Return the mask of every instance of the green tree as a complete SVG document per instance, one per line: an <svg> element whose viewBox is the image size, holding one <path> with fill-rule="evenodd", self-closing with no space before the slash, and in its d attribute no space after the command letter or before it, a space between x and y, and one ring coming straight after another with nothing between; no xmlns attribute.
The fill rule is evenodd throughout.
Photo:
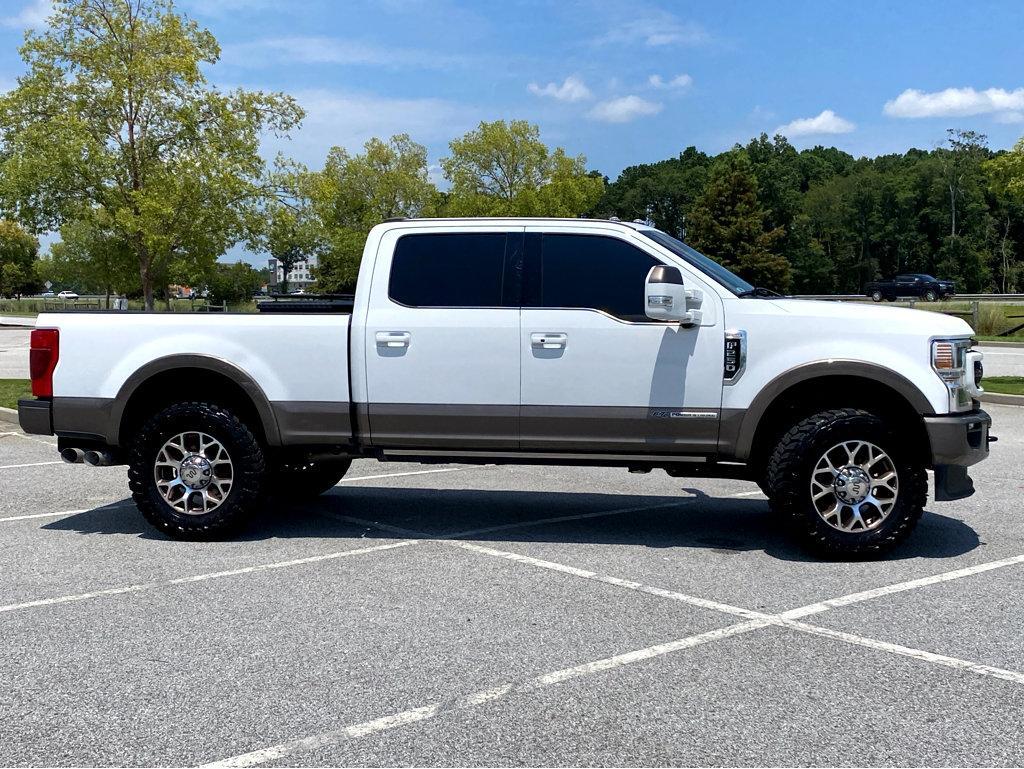
<svg viewBox="0 0 1024 769"><path fill-rule="evenodd" d="M39 242L16 222L0 218L0 294L10 296L25 293L33 286L35 274L35 263L38 256Z"/></svg>
<svg viewBox="0 0 1024 769"><path fill-rule="evenodd" d="M1017 142L1012 150L1001 154L984 164L992 200L992 211L996 222L995 235L998 242L996 249L996 276L1001 292L1011 293L1018 290L1024 276L1024 262L1020 259L1024 237L1024 138Z"/></svg>
<svg viewBox="0 0 1024 769"><path fill-rule="evenodd" d="M267 130L283 134L298 124L303 113L291 97L238 90L225 94L207 84L203 69L219 60L219 46L211 33L176 12L171 0L58 0L47 27L42 33L28 32L20 53L28 68L14 90L0 99L0 198L37 232L101 211L112 232L133 251L147 310L153 307L154 286L170 277L171 268L207 272L218 256L244 236L246 209L262 199L264 163L258 151L261 137Z"/></svg>
<svg viewBox="0 0 1024 769"><path fill-rule="evenodd" d="M325 241L315 273L318 290L327 293L347 292L354 288L366 235L372 227L389 218L436 215L441 195L429 178L426 148L410 139L407 134L398 134L386 141L374 138L365 143L362 153L352 155L341 147L330 149L322 172L310 172L295 167L285 186L292 190L295 198L319 227Z"/></svg>
<svg viewBox="0 0 1024 769"><path fill-rule="evenodd" d="M743 151L732 151L719 157L711 168L706 189L694 205L690 215L687 234L691 244L754 284L782 291L788 290L791 282L791 268L788 260L772 251L773 247L783 234L781 228L765 229L766 212L758 200L758 185L749 159Z"/></svg>
<svg viewBox="0 0 1024 769"><path fill-rule="evenodd" d="M83 219L66 223L60 230L61 240L51 246L49 258L41 261L48 280L59 286L73 287L78 291L104 294L108 310L112 294L137 295L140 291L140 280L132 249L108 227L104 227L100 221Z"/></svg>
<svg viewBox="0 0 1024 769"><path fill-rule="evenodd" d="M525 121L481 122L478 128L449 143L451 155L441 160L441 165L451 185L445 212L458 216L577 216L589 210L600 200L604 184L602 177L587 173L585 156L569 157L561 147L552 152L540 139L539 128Z"/></svg>
<svg viewBox="0 0 1024 769"><path fill-rule="evenodd" d="M206 282L209 300L214 303L239 303L247 301L263 286L266 277L264 272L255 269L244 261L231 264L217 263Z"/></svg>
<svg viewBox="0 0 1024 769"><path fill-rule="evenodd" d="M249 240L250 246L254 251L267 253L275 259L282 272L282 278L279 288L281 293L288 293L289 276L296 264L309 261L312 257L321 253L324 246L324 237L320 225L310 217L307 210L301 207L274 202L266 210L266 224Z"/></svg>

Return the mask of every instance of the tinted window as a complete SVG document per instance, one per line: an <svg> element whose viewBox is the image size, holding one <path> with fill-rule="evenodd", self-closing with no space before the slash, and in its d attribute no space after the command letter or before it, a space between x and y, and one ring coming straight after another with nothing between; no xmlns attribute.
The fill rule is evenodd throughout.
<svg viewBox="0 0 1024 769"><path fill-rule="evenodd" d="M540 272L536 279L538 284L531 294L532 306L556 308L588 308L600 310L625 320L646 321L644 298L644 283L650 268L662 262L621 240L598 236L545 234L542 239Z"/></svg>
<svg viewBox="0 0 1024 769"><path fill-rule="evenodd" d="M506 235L502 233L455 233L405 235L398 239L393 257L389 286L389 297L395 302L414 307L501 307L506 244Z"/></svg>

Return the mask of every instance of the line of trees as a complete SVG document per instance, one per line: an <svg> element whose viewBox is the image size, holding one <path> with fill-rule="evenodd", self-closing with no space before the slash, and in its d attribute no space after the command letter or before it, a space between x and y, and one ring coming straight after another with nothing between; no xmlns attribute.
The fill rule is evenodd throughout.
<svg viewBox="0 0 1024 769"><path fill-rule="evenodd" d="M34 291L46 280L67 287L144 297L147 308L174 282L207 287L211 295L231 301L249 296L264 276L247 265L220 265L217 259L236 243L273 257L286 269L317 255L317 287L325 293L352 290L367 230L387 217L453 215L615 216L648 221L702 249L759 286L804 292L854 291L876 275L911 270L955 278L963 290L1021 290L1024 271L1024 139L1010 152L991 152L981 134L955 130L934 150L859 159L832 147L797 151L785 138L761 136L714 157L691 146L672 159L626 168L614 182L587 168L586 159L543 144L537 127L525 121L488 121L453 141L440 165L448 184L444 191L432 182L426 148L405 134L370 141L355 155L338 146L330 150L321 169L311 169L282 155L268 165L259 152L266 134L287 135L302 124L302 107L287 94L214 88L203 73L218 61L220 49L212 34L176 11L171 0L59 0L45 30L28 33L20 52L27 70L0 100L0 295ZM57 231L61 238L38 260L38 234Z"/></svg>
<svg viewBox="0 0 1024 769"><path fill-rule="evenodd" d="M690 147L673 159L627 168L608 188L596 212L651 220L656 226L678 235L760 285L803 293L854 292L873 277L901 272L924 272L955 279L962 290L1016 292L1024 283L1024 139L1009 153L988 150L985 136L972 131L950 129L944 142L931 151L912 149L905 153L858 159L835 148L819 147L798 151L783 137L762 135L715 158Z"/></svg>

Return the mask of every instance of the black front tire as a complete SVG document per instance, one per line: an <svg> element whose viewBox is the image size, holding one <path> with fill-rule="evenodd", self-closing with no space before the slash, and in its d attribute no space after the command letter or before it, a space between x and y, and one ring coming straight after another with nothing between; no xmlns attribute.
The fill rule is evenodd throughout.
<svg viewBox="0 0 1024 769"><path fill-rule="evenodd" d="M938 295L934 290L930 290L925 292L924 299L929 302L934 302L938 301Z"/></svg>
<svg viewBox="0 0 1024 769"><path fill-rule="evenodd" d="M878 291L874 291L871 295L871 300L877 303L883 301L883 296L882 292Z"/></svg>
<svg viewBox="0 0 1024 769"><path fill-rule="evenodd" d="M262 499L266 474L263 448L250 429L231 411L215 404L202 402L182 402L164 408L145 422L130 448L128 467L129 484L135 504L146 519L158 530L174 538L196 540L220 539L239 530L258 508ZM172 507L158 487L156 476L157 455L172 436L190 432L201 432L216 439L227 453L231 463L231 486L223 500L208 512L183 512Z"/></svg>
<svg viewBox="0 0 1024 769"><path fill-rule="evenodd" d="M329 464L309 463L283 464L277 466L270 472L269 491L280 499L306 500L315 498L331 490L344 477L351 465L351 460L340 462L333 462Z"/></svg>
<svg viewBox="0 0 1024 769"><path fill-rule="evenodd" d="M819 555L848 558L876 557L892 549L909 535L921 517L927 500L927 476L924 464L914 458L913 452L879 416L860 409L844 408L820 412L799 422L782 437L770 458L767 475L770 480L770 505L788 524L795 537L809 550ZM893 507L876 527L858 531L842 531L830 524L818 513L811 496L811 476L817 462L831 448L845 441L869 441L890 456L898 476L899 487Z"/></svg>

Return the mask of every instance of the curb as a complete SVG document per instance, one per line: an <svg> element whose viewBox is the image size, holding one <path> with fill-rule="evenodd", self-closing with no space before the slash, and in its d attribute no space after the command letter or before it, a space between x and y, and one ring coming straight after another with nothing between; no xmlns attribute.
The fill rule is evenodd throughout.
<svg viewBox="0 0 1024 769"><path fill-rule="evenodd" d="M988 403L1006 405L1024 406L1024 395L1019 395L995 393L989 393L987 392L982 395L981 400L984 403Z"/></svg>
<svg viewBox="0 0 1024 769"><path fill-rule="evenodd" d="M0 423L9 423L20 427L17 410L0 407Z"/></svg>
<svg viewBox="0 0 1024 769"><path fill-rule="evenodd" d="M1019 348L1024 348L1024 342L1006 341L978 341L975 347L983 347L987 346L994 347Z"/></svg>

